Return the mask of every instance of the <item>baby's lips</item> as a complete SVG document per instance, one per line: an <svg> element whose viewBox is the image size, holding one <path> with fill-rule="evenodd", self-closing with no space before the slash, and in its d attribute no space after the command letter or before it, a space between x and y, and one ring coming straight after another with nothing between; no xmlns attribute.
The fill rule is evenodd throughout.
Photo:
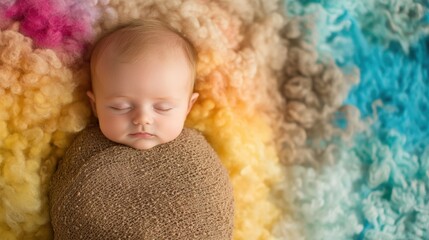
<svg viewBox="0 0 429 240"><path fill-rule="evenodd" d="M134 137L149 138L154 136L155 135L147 132L139 132L135 133L129 134Z"/></svg>

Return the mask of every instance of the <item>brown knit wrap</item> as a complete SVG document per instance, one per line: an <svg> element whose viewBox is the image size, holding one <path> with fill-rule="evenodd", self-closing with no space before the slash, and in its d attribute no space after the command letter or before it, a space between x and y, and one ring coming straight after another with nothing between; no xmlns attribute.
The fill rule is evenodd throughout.
<svg viewBox="0 0 429 240"><path fill-rule="evenodd" d="M65 240L90 239L209 239L221 240L232 239L234 207L232 187L226 170L215 153L202 134L195 130L185 128L176 139L168 143L162 144L148 150L139 150L112 142L103 136L97 125L86 129L79 134L65 154L52 178L49 195L51 220L55 239Z"/></svg>

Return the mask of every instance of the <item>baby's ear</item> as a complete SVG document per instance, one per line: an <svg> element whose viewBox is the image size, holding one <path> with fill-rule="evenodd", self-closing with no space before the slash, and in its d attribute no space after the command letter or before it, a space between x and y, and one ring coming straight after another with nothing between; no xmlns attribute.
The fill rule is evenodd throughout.
<svg viewBox="0 0 429 240"><path fill-rule="evenodd" d="M93 92L89 90L89 91L86 92L88 97L89 97L90 103L94 114L97 118L96 106L95 101L95 96Z"/></svg>
<svg viewBox="0 0 429 240"><path fill-rule="evenodd" d="M188 107L187 114L189 113L194 103L195 103L199 96L199 93L195 93L195 91L191 96Z"/></svg>

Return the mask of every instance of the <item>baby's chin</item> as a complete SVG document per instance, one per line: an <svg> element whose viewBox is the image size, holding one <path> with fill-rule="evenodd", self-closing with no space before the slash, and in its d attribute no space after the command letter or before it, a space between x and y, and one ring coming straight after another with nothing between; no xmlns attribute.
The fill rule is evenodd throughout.
<svg viewBox="0 0 429 240"><path fill-rule="evenodd" d="M128 134L120 136L110 136L103 133L103 135L111 141L139 150L148 150L153 148L159 145L167 143L177 138L180 133L176 136L172 136L172 135L167 138L159 138L161 137L155 135L151 137L147 138L148 137L139 137L131 136Z"/></svg>
<svg viewBox="0 0 429 240"><path fill-rule="evenodd" d="M148 150L153 148L161 144L150 145L138 144L139 145L135 144L128 144L127 146L131 147L137 150Z"/></svg>
<svg viewBox="0 0 429 240"><path fill-rule="evenodd" d="M148 150L153 148L163 143L147 141L143 140L139 140L141 141L131 142L124 142L120 144L122 144L138 150Z"/></svg>
<svg viewBox="0 0 429 240"><path fill-rule="evenodd" d="M161 144L163 143L157 139L129 139L126 137L119 139L106 136L110 141L127 146L133 148L137 150L148 150L152 148Z"/></svg>
<svg viewBox="0 0 429 240"><path fill-rule="evenodd" d="M140 139L136 140L134 139L128 142L125 141L120 143L128 146L138 150L148 150L153 148L159 145L165 144L170 142L177 138L179 136L175 136L177 137L171 138L171 137L167 139L161 139L157 137L156 137L152 139Z"/></svg>

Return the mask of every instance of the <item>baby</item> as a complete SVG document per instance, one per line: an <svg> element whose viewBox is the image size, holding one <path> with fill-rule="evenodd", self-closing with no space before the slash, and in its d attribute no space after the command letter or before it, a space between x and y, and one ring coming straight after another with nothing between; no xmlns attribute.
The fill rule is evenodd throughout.
<svg viewBox="0 0 429 240"><path fill-rule="evenodd" d="M161 21L150 19L135 21L117 28L103 36L96 44L91 55L92 90L87 92L94 113L98 121L98 125L88 127L77 136L65 154L52 178L49 195L51 220L55 239L232 239L234 208L233 193L228 174L213 149L199 131L183 127L185 120L199 94L193 91L196 69L196 51L191 43L182 34Z"/></svg>
<svg viewBox="0 0 429 240"><path fill-rule="evenodd" d="M93 51L91 58L91 69L93 90L87 93L90 99L93 110L99 120L100 128L104 135L112 141L138 149L148 149L160 144L168 142L176 138L183 129L185 119L198 97L198 93L193 92L196 63L196 51L190 42L176 31L168 26L157 21L147 21L143 23L135 23L114 32L101 39Z"/></svg>

